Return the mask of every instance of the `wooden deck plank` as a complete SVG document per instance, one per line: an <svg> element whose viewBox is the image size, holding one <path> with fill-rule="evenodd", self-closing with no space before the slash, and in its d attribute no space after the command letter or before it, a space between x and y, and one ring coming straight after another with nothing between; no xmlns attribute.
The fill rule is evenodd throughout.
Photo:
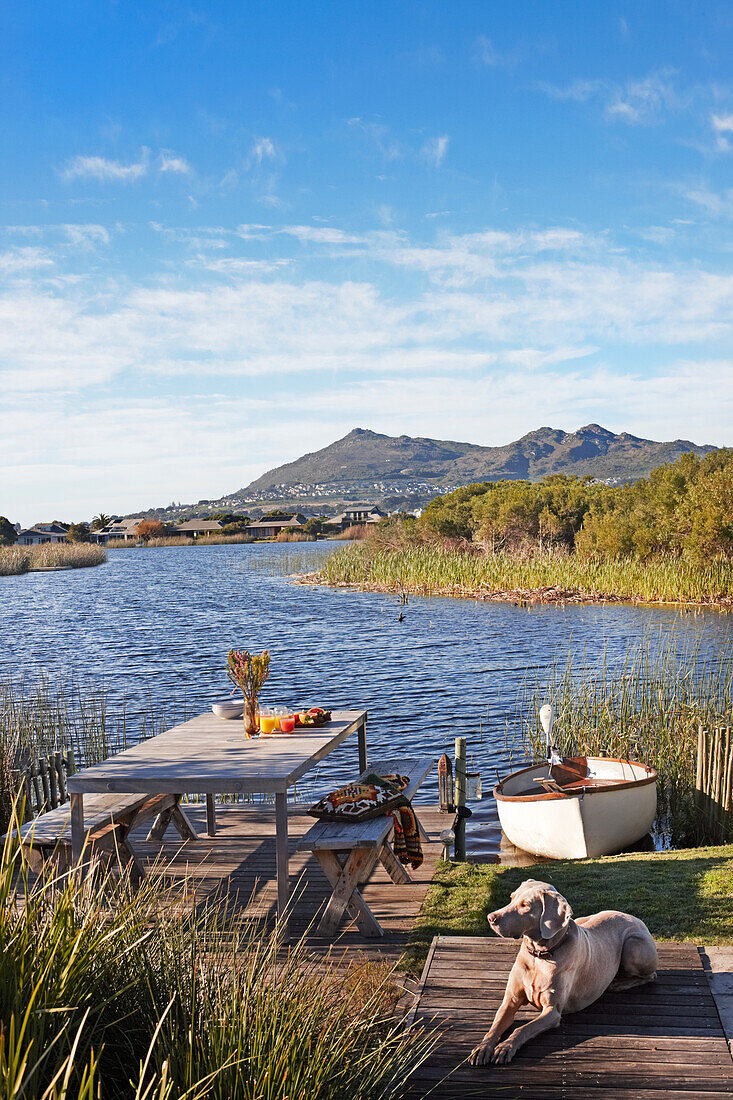
<svg viewBox="0 0 733 1100"><path fill-rule="evenodd" d="M712 1100L733 1093L733 1062L696 945L660 943L659 982L620 993L608 993L583 1012L565 1016L558 1028L528 1043L509 1066L470 1067L466 1061L472 1048L486 1033L501 999L517 950L517 944L487 937L438 937L423 975L415 1019L439 1027L442 1039L428 1063L415 1076L411 1096L433 1087L441 1098L480 1096L526 1097L567 1100L659 1100L663 1098ZM517 1016L518 1024L534 1015L534 1011L525 1009Z"/></svg>
<svg viewBox="0 0 733 1100"><path fill-rule="evenodd" d="M182 885L187 879L199 902L219 896L235 903L248 918L264 922L274 920L276 900L274 806L243 803L217 806L217 834L215 838L206 837L206 808L203 802L185 804L186 811L200 838L183 844L171 828L161 843L147 842L145 830L135 830L131 836L148 869L158 860L167 880ZM345 921L336 940L315 934L315 919L332 893L312 851L296 851L299 840L315 822L299 807L290 807L288 822L291 888L296 896L290 926L293 936L308 931L308 943L319 952L356 952L363 957L395 963L404 951L442 850L439 838L447 817L434 808L417 807L417 813L430 839L423 843L424 864L411 872L412 884L396 885L378 862L363 890L363 897L383 927L386 935L378 940L363 938L352 920Z"/></svg>

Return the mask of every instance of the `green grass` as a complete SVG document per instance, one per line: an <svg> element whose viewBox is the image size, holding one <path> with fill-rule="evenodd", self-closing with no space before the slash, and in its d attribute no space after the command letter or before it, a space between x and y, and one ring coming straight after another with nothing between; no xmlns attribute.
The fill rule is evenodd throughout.
<svg viewBox="0 0 733 1100"><path fill-rule="evenodd" d="M553 553L525 556L504 553L488 554L474 549L467 551L430 543L393 548L381 546L375 538L339 550L323 566L321 575L326 584L345 584L385 591L404 591L420 595L486 598L501 596L516 601L577 599L590 602L606 599L632 602L700 604L733 608L733 563L719 558L698 564L667 556L648 561L630 558L582 560L574 555Z"/></svg>
<svg viewBox="0 0 733 1100"><path fill-rule="evenodd" d="M570 903L576 916L582 916L606 909L621 909L644 919L655 938L712 945L733 942L733 845L656 853L634 853L584 861L554 861L518 868L481 864L440 862L424 903L403 964L410 969L419 971L432 937L439 934L481 936L493 935L485 918L489 912L508 903L511 892L525 879L534 878L552 883Z"/></svg>

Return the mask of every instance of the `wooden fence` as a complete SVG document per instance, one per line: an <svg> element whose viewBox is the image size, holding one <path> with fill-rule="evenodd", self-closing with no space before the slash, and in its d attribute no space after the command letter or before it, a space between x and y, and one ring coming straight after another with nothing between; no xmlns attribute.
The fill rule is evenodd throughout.
<svg viewBox="0 0 733 1100"><path fill-rule="evenodd" d="M700 723L698 729L696 784L696 799L701 810L706 828L713 840L724 844L733 834L732 794L733 772L733 743L730 725L707 729Z"/></svg>

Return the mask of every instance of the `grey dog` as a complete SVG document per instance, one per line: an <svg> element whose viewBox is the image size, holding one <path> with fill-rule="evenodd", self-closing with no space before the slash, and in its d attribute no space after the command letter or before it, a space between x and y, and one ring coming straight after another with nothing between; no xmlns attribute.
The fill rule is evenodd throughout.
<svg viewBox="0 0 733 1100"><path fill-rule="evenodd" d="M508 905L489 914L488 921L492 929L503 938L522 939L522 944L509 976L504 998L491 1027L469 1058L474 1066L489 1062L508 1063L526 1042L545 1031L559 1025L562 1014L580 1011L598 999L607 989L622 990L655 980L658 961L656 945L646 925L638 918L619 911L605 911L575 920L569 904L551 884L530 879L522 883L514 892ZM528 1004L537 1008L540 1014L501 1041L520 1008Z"/></svg>

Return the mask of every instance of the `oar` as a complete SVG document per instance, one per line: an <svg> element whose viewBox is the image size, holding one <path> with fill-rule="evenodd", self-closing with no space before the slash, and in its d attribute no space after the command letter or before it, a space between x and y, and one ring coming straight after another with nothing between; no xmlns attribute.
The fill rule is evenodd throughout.
<svg viewBox="0 0 733 1100"><path fill-rule="evenodd" d="M540 716L540 721L546 737L547 757L551 769L553 765L558 765L562 763L562 758L557 747L552 740L552 732L554 717L553 706L546 704L541 707L539 714Z"/></svg>

